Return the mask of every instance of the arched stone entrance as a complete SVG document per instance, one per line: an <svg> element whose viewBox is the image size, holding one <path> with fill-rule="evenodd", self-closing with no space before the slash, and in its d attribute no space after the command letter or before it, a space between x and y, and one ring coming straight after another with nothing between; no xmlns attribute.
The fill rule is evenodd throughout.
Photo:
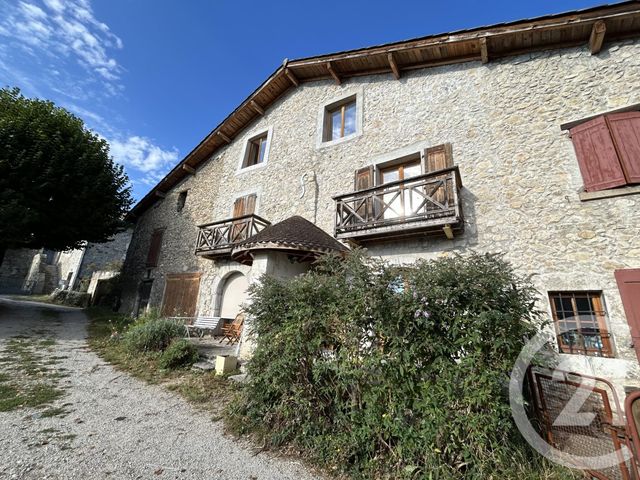
<svg viewBox="0 0 640 480"><path fill-rule="evenodd" d="M241 310L243 304L248 300L248 281L245 275L236 271L225 277L220 283L220 300L218 316L225 318L233 319Z"/></svg>

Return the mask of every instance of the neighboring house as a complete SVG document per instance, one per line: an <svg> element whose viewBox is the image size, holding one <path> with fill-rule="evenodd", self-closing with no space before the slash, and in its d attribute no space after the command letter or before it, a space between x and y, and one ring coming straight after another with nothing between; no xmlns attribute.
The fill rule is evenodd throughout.
<svg viewBox="0 0 640 480"><path fill-rule="evenodd" d="M111 241L103 243L90 243L80 249L58 252L44 249L36 250L28 249L8 250L0 267L0 293L50 294L55 288L86 291L89 287L92 278L98 272L104 272L97 275L101 278L107 278L118 273L123 264L132 234L130 229L115 235Z"/></svg>
<svg viewBox="0 0 640 480"><path fill-rule="evenodd" d="M640 2L626 3L285 62L131 210L137 222L125 265L123 309L134 314L152 305L168 315L204 315L233 317L247 297L245 288L265 271L285 278L303 271L317 252L343 250L335 239L365 246L371 254L397 263L467 251L502 252L521 274L531 274L542 298L540 305L561 333L557 345L569 367L613 378L619 385L639 384L640 313ZM320 228L314 231L304 219Z"/></svg>

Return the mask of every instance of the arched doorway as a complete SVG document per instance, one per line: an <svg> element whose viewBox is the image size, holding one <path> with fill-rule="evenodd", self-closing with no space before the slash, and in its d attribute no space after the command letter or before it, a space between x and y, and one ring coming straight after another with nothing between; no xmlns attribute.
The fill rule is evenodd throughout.
<svg viewBox="0 0 640 480"><path fill-rule="evenodd" d="M230 319L234 319L238 313L240 313L242 305L248 299L248 282L246 276L239 272L234 272L224 279L221 292L220 317Z"/></svg>

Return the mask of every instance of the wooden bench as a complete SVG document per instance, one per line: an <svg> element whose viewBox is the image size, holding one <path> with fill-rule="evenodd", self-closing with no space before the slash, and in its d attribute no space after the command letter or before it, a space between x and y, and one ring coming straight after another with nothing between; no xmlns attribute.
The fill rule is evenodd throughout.
<svg viewBox="0 0 640 480"><path fill-rule="evenodd" d="M177 321L184 325L188 337L191 338L191 331L195 332L198 337L203 337L206 332L209 332L212 336L217 332L221 317L215 317L199 316L197 317L170 317L171 320Z"/></svg>

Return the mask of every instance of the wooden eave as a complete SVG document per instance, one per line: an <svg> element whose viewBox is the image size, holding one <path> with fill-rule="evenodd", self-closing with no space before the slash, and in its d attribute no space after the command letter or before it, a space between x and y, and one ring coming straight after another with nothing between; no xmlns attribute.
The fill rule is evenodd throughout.
<svg viewBox="0 0 640 480"><path fill-rule="evenodd" d="M211 132L144 197L131 209L130 216L136 217L159 199L155 191L167 192L190 173L181 167L183 164L195 169L236 137L255 120L261 116L254 104L268 113L268 108L290 89L299 88L292 78L301 83L325 80L345 82L348 78L367 75L386 74L397 76L407 71L450 64L474 61L486 63L496 59L541 50L565 48L582 45L588 50L593 44L592 34L595 22L604 22L606 26L605 43L640 36L640 2L634 0L617 4L601 6L588 9L442 34L365 48L288 61L278 68L226 118ZM396 66L390 65L390 53Z"/></svg>

